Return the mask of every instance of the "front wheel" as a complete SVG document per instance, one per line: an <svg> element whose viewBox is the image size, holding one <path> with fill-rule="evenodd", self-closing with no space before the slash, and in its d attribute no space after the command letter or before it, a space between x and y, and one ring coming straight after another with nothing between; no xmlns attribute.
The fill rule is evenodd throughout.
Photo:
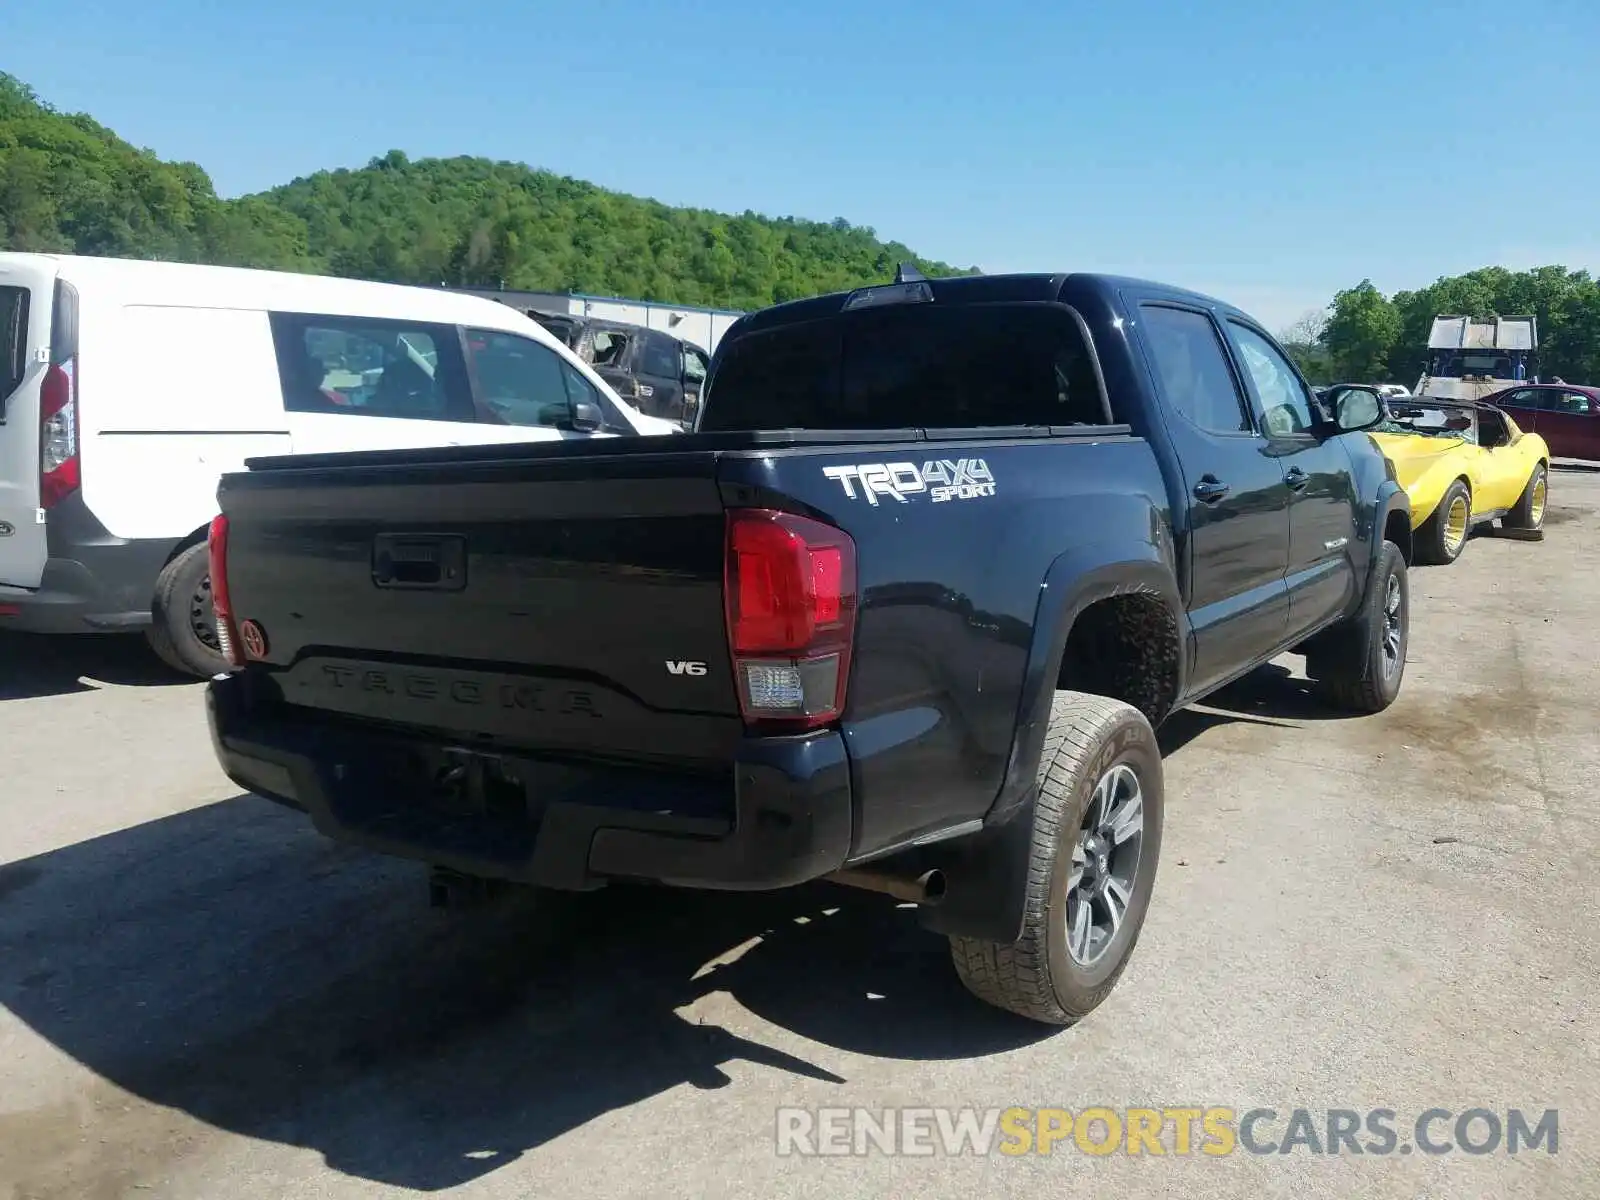
<svg viewBox="0 0 1600 1200"><path fill-rule="evenodd" d="M952 959L963 984L977 997L997 1007L1046 1024L1069 1025L1083 1018L1107 997L1133 954L1153 891L1163 826L1163 773L1159 749L1149 721L1133 706L1102 696L1058 690L1055 696L1039 772L1022 935L1015 943L1004 944L964 937L951 937Z"/></svg>
<svg viewBox="0 0 1600 1200"><path fill-rule="evenodd" d="M229 665L221 650L210 590L208 545L203 542L188 548L169 562L158 577L152 605L152 623L145 634L152 649L162 661L177 671L205 678L227 671Z"/></svg>
<svg viewBox="0 0 1600 1200"><path fill-rule="evenodd" d="M1337 707L1360 713L1376 713L1384 710L1398 697L1406 665L1409 636L1409 581L1406 564L1398 546L1384 542L1360 614L1320 636L1308 657L1308 672Z"/></svg>
<svg viewBox="0 0 1600 1200"><path fill-rule="evenodd" d="M1502 517L1502 527L1509 531L1516 531L1528 537L1541 537L1547 505L1548 475L1545 463L1536 464L1528 482L1516 505Z"/></svg>

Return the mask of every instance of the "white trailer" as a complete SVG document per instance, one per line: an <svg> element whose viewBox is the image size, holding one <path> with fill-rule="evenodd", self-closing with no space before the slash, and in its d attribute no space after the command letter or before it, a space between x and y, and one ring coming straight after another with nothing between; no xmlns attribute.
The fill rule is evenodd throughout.
<svg viewBox="0 0 1600 1200"><path fill-rule="evenodd" d="M1435 317L1430 331L1428 364L1414 391L1418 397L1475 401L1530 378L1534 355L1537 349L1537 321L1533 315L1498 316L1479 321L1466 316L1444 314Z"/></svg>

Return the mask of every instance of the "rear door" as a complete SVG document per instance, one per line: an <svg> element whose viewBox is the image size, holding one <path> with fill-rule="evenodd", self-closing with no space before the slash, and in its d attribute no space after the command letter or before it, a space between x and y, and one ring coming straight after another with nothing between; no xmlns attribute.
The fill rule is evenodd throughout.
<svg viewBox="0 0 1600 1200"><path fill-rule="evenodd" d="M53 259L0 255L0 586L37 588L47 559L46 531L39 509L39 389L49 366L49 337L56 273Z"/></svg>
<svg viewBox="0 0 1600 1200"><path fill-rule="evenodd" d="M1489 402L1505 410L1524 432L1542 432L1538 427L1541 404L1541 391L1534 388L1520 388L1501 394Z"/></svg>
<svg viewBox="0 0 1600 1200"><path fill-rule="evenodd" d="M674 339L653 331L642 333L642 344L638 364L642 411L669 420L681 419L683 412L682 351L679 343Z"/></svg>
<svg viewBox="0 0 1600 1200"><path fill-rule="evenodd" d="M591 327L580 344L579 355L587 361L601 378L624 398L634 399L636 379L634 361L638 357L635 335L628 331L602 327Z"/></svg>
<svg viewBox="0 0 1600 1200"><path fill-rule="evenodd" d="M1290 544L1289 501L1283 470L1252 415L1213 317L1204 311L1162 301L1141 303L1138 312L1153 375L1165 405L1166 419L1188 487L1189 607L1195 642L1191 680L1195 690L1207 688L1275 650L1288 634L1288 604L1285 580Z"/></svg>

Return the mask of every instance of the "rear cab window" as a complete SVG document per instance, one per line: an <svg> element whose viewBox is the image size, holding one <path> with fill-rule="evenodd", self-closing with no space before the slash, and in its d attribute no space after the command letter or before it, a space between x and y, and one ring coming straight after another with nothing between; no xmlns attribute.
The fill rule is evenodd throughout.
<svg viewBox="0 0 1600 1200"><path fill-rule="evenodd" d="M22 383L27 373L30 293L26 287L4 286L0 288L0 416L4 413L6 405Z"/></svg>
<svg viewBox="0 0 1600 1200"><path fill-rule="evenodd" d="M1105 425L1104 401L1091 350L1070 310L1057 305L1029 303L943 305L925 303L869 308L751 334L736 340L716 363L707 387L707 406L700 427L701 432L765 429L973 428L1015 426Z"/></svg>
<svg viewBox="0 0 1600 1200"><path fill-rule="evenodd" d="M356 317L272 313L271 323L286 411L294 412L426 420L473 422L476 418L457 331L454 326Z"/></svg>

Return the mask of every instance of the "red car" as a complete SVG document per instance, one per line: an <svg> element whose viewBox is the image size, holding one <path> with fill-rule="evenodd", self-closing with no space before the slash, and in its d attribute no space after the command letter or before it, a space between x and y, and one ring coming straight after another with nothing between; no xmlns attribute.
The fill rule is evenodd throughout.
<svg viewBox="0 0 1600 1200"><path fill-rule="evenodd" d="M1553 456L1560 457L1600 460L1600 388L1559 383L1547 383L1509 388L1484 398L1484 402L1506 410L1524 431L1536 432L1546 441Z"/></svg>

